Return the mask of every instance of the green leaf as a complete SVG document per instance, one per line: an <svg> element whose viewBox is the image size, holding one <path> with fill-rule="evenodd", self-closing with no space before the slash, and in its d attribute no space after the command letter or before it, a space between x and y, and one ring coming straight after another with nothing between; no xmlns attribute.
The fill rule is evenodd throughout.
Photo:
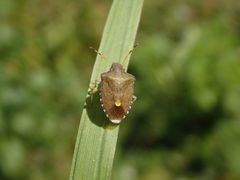
<svg viewBox="0 0 240 180"><path fill-rule="evenodd" d="M106 180L111 178L111 173L118 135L119 125L114 125L109 122L103 113L102 109L99 102L99 97L97 93L92 96L87 96L86 104L83 110L79 128L75 148L70 177L70 180L84 180L88 179L95 180L95 179ZM107 57L107 60L101 59L101 57L97 56L92 75L90 86L95 82L100 80L100 74L108 70L113 62L123 63L124 58L133 46L140 18L143 0L114 0L105 27L99 50L102 53ZM130 58L129 57L124 63L123 65L126 69Z"/></svg>

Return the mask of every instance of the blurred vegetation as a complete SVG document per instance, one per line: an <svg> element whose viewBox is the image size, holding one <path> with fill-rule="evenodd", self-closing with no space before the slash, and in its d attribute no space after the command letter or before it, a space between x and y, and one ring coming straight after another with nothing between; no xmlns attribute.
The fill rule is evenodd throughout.
<svg viewBox="0 0 240 180"><path fill-rule="evenodd" d="M183 1L151 0L145 2L137 40L141 44L132 55L129 71L137 77L136 94L138 98L128 118L121 124L120 135L114 167L113 179L120 180L197 179L216 179L229 180L240 179L240 141L240 110L240 23L239 19L240 11L240 2L232 0L209 0L197 1L191 0ZM59 179L68 179L76 134L95 56L87 47L91 46L98 47L104 25L111 1L99 1L95 0L87 1L59 0L52 1L28 0L12 1L0 1L0 148L0 179L7 180L29 179L34 180Z"/></svg>

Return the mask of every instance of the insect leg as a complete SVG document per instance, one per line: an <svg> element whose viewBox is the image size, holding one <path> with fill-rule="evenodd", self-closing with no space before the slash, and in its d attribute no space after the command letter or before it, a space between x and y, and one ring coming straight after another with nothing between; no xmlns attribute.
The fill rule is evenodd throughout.
<svg viewBox="0 0 240 180"><path fill-rule="evenodd" d="M133 95L132 99L132 103L133 102L137 100L137 97Z"/></svg>
<svg viewBox="0 0 240 180"><path fill-rule="evenodd" d="M98 86L100 82L101 81L97 80L93 82L90 82L89 89L88 90L88 94L91 95L92 95L98 91Z"/></svg>
<svg viewBox="0 0 240 180"><path fill-rule="evenodd" d="M98 86L100 82L100 81L97 80L93 82L90 82L89 89L88 87L87 98L86 96L87 99L90 98L90 102L94 101L93 100L94 93L95 94L98 90Z"/></svg>

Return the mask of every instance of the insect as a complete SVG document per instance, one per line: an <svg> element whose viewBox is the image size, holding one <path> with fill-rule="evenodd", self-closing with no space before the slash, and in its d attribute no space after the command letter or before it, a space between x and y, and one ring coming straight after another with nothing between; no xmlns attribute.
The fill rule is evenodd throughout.
<svg viewBox="0 0 240 180"><path fill-rule="evenodd" d="M115 124L119 124L126 116L129 112L133 103L136 99L136 96L134 96L134 87L135 77L131 74L126 72L126 71L120 63L113 63L111 66L110 70L101 74L100 89L100 99L103 110L110 121ZM99 55L103 58L101 59L106 59L103 55L103 54L94 49L90 47L92 49ZM125 58L124 57L124 61L132 52L137 45L135 45L129 52Z"/></svg>

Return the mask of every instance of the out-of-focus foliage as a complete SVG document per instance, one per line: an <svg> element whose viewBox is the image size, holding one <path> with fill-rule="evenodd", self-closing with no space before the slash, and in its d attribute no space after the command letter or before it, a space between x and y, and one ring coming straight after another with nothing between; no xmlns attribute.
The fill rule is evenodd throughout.
<svg viewBox="0 0 240 180"><path fill-rule="evenodd" d="M145 2L143 14L137 41L141 44L133 54L129 71L137 77L136 94L138 98L128 118L121 125L119 142L113 175L113 179L136 180L150 180L183 178L192 179L240 179L240 130L240 35L240 23L239 19L240 9L240 3L234 0L172 1L151 0ZM29 179L33 180L60 179L68 179L77 129L95 54L88 49L89 45L97 47L111 1L75 1L71 0L45 1L36 0L12 1L0 1L0 147L0 179Z"/></svg>

